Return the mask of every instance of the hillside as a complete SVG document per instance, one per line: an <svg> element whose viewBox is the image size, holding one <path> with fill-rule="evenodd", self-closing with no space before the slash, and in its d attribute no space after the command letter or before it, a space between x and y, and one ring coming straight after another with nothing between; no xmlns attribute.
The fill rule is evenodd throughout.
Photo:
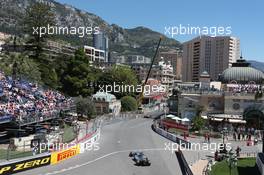
<svg viewBox="0 0 264 175"><path fill-rule="evenodd" d="M251 60L247 61L252 64L251 65L251 66L262 71L263 73L264 71L264 62L257 61Z"/></svg>
<svg viewBox="0 0 264 175"><path fill-rule="evenodd" d="M97 15L87 12L78 9L69 5L61 4L55 1L51 0L47 0L48 3L53 3L54 7L53 10L56 16L56 25L64 27L65 26L77 27L80 26L99 26L108 35L110 43L110 51L115 51L121 54L127 55L128 54L141 54L149 57L153 55L153 51L157 42L159 38L162 34L156 32L144 27L139 27L132 29L125 29L115 24L110 24L105 21ZM0 32L13 33L23 35L23 29L22 31L23 21L23 17L25 13L25 10L30 3L35 3L37 0L7 0L3 1L0 1ZM55 38L64 40L78 46L86 44L87 45L91 45L91 37L87 38L80 38L77 36L70 35L70 36L61 35ZM170 39L163 35L164 39L161 46L161 50L167 50L180 48L181 44L177 41L173 39Z"/></svg>

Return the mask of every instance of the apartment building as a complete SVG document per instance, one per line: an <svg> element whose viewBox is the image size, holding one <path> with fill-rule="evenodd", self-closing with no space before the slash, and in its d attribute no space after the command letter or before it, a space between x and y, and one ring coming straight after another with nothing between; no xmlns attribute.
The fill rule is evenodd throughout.
<svg viewBox="0 0 264 175"><path fill-rule="evenodd" d="M89 59L90 63L98 62L96 63L105 62L106 62L105 53L105 51L104 50L100 50L90 46L84 46L84 51L89 58L90 60Z"/></svg>
<svg viewBox="0 0 264 175"><path fill-rule="evenodd" d="M229 36L218 36L214 37L208 36L202 36L193 39L184 43L183 46L182 72L182 80L186 82L191 82L191 81L195 82L199 81L199 75L206 70L209 74L212 80L217 80L219 75L226 69L230 67L239 57L240 53L240 42L237 38Z"/></svg>
<svg viewBox="0 0 264 175"><path fill-rule="evenodd" d="M175 79L180 80L181 80L182 76L181 73L182 75L182 50L172 50L164 52L159 52L157 59L155 61L156 65L160 61L170 62L173 68L173 72L175 76Z"/></svg>

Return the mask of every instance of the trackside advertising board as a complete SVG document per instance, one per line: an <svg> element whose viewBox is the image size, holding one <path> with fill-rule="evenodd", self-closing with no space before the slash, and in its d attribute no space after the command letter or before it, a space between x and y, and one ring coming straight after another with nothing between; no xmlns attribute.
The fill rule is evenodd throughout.
<svg viewBox="0 0 264 175"><path fill-rule="evenodd" d="M73 146L71 147L62 151L56 152L51 154L51 164L55 164L67 159L68 159L77 155L80 153L80 146L79 144L75 146Z"/></svg>
<svg viewBox="0 0 264 175"><path fill-rule="evenodd" d="M13 163L8 164L4 165L0 165L0 175L9 175L24 171L31 169L48 165L50 165L51 160L51 156L49 155L41 157L40 157L27 160L24 160Z"/></svg>

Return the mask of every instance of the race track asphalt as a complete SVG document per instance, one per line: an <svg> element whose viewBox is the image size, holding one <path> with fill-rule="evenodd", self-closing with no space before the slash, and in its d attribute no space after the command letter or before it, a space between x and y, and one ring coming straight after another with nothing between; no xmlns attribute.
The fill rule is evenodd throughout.
<svg viewBox="0 0 264 175"><path fill-rule="evenodd" d="M100 149L96 151L89 151L78 155L59 164L38 168L20 173L16 173L19 175L51 175L55 174L62 175L181 175L179 164L175 154L168 150L165 150L165 143L167 144L171 142L157 134L151 129L152 119L137 118L139 119L129 119L105 126L101 130L101 136L99 142ZM151 161L151 166L136 166L130 157L128 157L129 152L135 150L142 150L144 153Z"/></svg>

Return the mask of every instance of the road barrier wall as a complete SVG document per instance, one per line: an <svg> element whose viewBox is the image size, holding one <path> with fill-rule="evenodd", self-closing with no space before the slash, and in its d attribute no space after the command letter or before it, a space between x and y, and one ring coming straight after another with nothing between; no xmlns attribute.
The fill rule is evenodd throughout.
<svg viewBox="0 0 264 175"><path fill-rule="evenodd" d="M180 149L177 151L175 151L176 156L178 160L182 173L182 175L193 175L193 173L188 164L181 150Z"/></svg>
<svg viewBox="0 0 264 175"><path fill-rule="evenodd" d="M264 153L259 153L257 154L256 163L258 168L261 175L264 175Z"/></svg>
<svg viewBox="0 0 264 175"><path fill-rule="evenodd" d="M32 156L21 159L0 163L0 175L9 175L24 171L26 171L32 169L49 165L52 165L60 163L65 160L69 159L81 153L83 153L90 150L89 148L91 145L94 146L94 143L98 143L98 141L100 138L100 128L105 125L110 124L112 124L120 121L125 120L136 118L140 116L138 113L125 113L121 115L119 116L121 117L115 117L107 118L110 116L103 116L100 120L96 122L96 126L95 131L91 132L93 133L88 133L87 135L80 139L69 144L69 148L68 148L50 153L45 153L34 156ZM103 123L105 124L102 124L102 120L104 120Z"/></svg>
<svg viewBox="0 0 264 175"><path fill-rule="evenodd" d="M94 143L98 141L100 137L100 129L97 130L97 131L92 134L88 135L89 137L84 138L87 140L80 140L83 142L79 143L78 143L69 144L74 146L70 146L70 147L60 151L58 151L51 153L47 153L29 157L22 159L6 162L0 164L0 175L9 175L24 171L26 171L32 169L49 165L52 165L60 163L65 160L69 159L81 153L85 152L89 148L82 146L84 145L88 145L84 143Z"/></svg>
<svg viewBox="0 0 264 175"><path fill-rule="evenodd" d="M180 145L183 146L187 149L190 149L191 147L191 143L181 138L177 137L177 136L162 129L155 126L155 124L153 124L152 127L153 130L157 133L170 140L178 144L182 144Z"/></svg>
<svg viewBox="0 0 264 175"><path fill-rule="evenodd" d="M191 143L181 138L177 137L177 136L166 131L158 127L154 124L153 123L152 128L155 132L172 141L178 144L180 144L187 147L184 148L189 149L191 148ZM183 175L193 175L193 173L190 168L181 150L179 148L179 150L175 152L181 169Z"/></svg>
<svg viewBox="0 0 264 175"><path fill-rule="evenodd" d="M0 165L0 175L9 175L24 171L36 168L45 166L50 165L51 161L51 154L45 154L47 155L36 156L26 159L22 160L18 160L9 162L5 162L5 163Z"/></svg>
<svg viewBox="0 0 264 175"><path fill-rule="evenodd" d="M98 129L89 139L85 141L80 144L80 153L83 153L88 151L93 150L95 151L99 149L98 141L100 138L100 129Z"/></svg>

